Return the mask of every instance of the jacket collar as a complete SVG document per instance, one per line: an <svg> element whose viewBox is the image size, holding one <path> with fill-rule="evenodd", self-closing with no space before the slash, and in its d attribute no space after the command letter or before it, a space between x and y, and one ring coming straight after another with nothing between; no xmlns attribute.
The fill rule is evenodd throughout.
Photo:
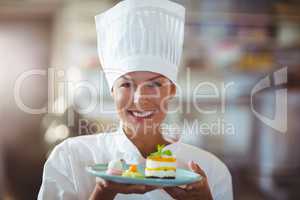
<svg viewBox="0 0 300 200"><path fill-rule="evenodd" d="M123 160L124 158L126 162L130 164L141 164L145 163L145 160L138 149L127 136L123 129L122 123L120 123L120 125L117 131L118 133L117 141L116 143L118 146L119 151L122 156Z"/></svg>

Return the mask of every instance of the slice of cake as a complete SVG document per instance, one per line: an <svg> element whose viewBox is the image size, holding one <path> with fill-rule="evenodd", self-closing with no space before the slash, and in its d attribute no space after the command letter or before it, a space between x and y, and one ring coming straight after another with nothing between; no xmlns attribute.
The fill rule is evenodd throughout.
<svg viewBox="0 0 300 200"><path fill-rule="evenodd" d="M163 150L164 146L165 145L158 145L157 148L157 152L155 152L149 155L146 160L145 175L146 178L154 178L171 179L175 179L176 175L176 158L171 154L173 153L169 150Z"/></svg>

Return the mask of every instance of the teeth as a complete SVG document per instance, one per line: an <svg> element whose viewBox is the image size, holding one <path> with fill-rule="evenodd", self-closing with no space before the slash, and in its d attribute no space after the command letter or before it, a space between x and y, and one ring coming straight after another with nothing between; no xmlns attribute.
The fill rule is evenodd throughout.
<svg viewBox="0 0 300 200"><path fill-rule="evenodd" d="M154 111L140 112L133 112L135 111L132 112L135 117L147 117L153 114L154 112Z"/></svg>

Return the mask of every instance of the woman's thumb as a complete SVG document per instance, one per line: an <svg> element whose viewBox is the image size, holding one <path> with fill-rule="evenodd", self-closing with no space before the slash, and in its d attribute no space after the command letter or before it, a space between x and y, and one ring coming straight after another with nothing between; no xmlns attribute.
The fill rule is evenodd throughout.
<svg viewBox="0 0 300 200"><path fill-rule="evenodd" d="M200 166L193 161L190 161L188 164L190 169L194 172L201 175L201 176L206 177L206 175L204 171L202 170Z"/></svg>

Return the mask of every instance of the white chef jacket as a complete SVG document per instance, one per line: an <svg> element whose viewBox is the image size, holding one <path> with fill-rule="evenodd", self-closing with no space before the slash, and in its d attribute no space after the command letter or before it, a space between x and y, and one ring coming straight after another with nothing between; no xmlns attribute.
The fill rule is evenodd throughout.
<svg viewBox="0 0 300 200"><path fill-rule="evenodd" d="M67 139L55 147L44 166L43 179L37 200L56 200L60 199L69 200L87 200L91 194L94 188L96 182L96 178L85 171L86 166L98 163L108 163L110 160L122 157L128 163L145 163L145 160L137 148L128 138L121 127L116 132L108 133L100 133L95 135L81 136ZM208 178L208 181L214 200L233 200L232 182L230 173L226 166L216 157L210 153L196 147L178 141L168 145L164 149L170 149L176 155L178 167L188 169L187 163L192 160L198 164L205 172ZM169 194L162 189L157 189L143 194L119 194L114 198L117 200L132 200L136 199L141 200L166 200L173 199Z"/></svg>

